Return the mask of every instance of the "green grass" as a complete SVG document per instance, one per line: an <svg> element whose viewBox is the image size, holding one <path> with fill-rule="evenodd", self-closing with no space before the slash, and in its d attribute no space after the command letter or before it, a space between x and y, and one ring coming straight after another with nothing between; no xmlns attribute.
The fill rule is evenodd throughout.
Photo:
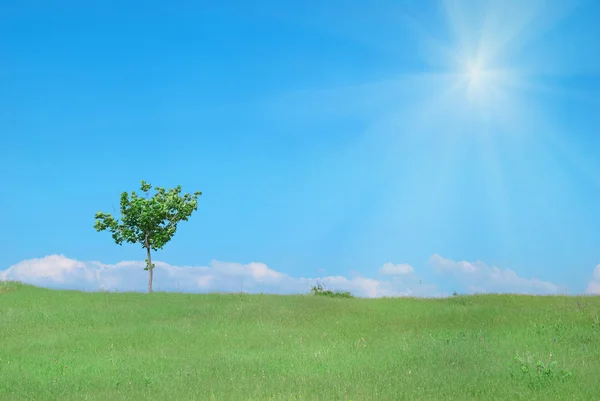
<svg viewBox="0 0 600 401"><path fill-rule="evenodd" d="M0 283L0 400L410 400L600 400L600 297L543 297L504 295L461 296L444 299L366 299L305 295L291 296L232 294L197 295L170 293L89 293L47 290L15 283Z"/></svg>

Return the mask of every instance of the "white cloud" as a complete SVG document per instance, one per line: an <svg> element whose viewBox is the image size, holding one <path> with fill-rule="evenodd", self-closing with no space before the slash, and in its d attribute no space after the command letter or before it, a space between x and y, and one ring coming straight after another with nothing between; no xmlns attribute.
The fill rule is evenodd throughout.
<svg viewBox="0 0 600 401"><path fill-rule="evenodd" d="M414 271L413 267L408 264L394 264L390 262L386 262L379 270L379 274L384 275L394 276L399 275L405 275L412 274Z"/></svg>
<svg viewBox="0 0 600 401"><path fill-rule="evenodd" d="M324 284L327 289L349 291L357 296L366 297L399 296L431 296L440 295L435 285L418 285L414 280L379 280L357 276L350 278L339 276L330 276L314 278L297 278L274 270L263 263L252 262L247 264L213 261L207 266L175 266L156 260L154 275L154 290L161 291L201 292L221 292L278 293L282 294L305 293L318 282ZM93 291L102 289L110 291L145 291L147 287L147 272L143 270L145 262L139 261L124 261L113 265L96 262L84 262L68 258L63 255L51 255L43 258L25 260L0 273L0 280L12 280L46 287L84 290ZM397 270L408 272L409 265L395 265L389 264Z"/></svg>
<svg viewBox="0 0 600 401"><path fill-rule="evenodd" d="M51 255L44 258L38 259L31 259L23 261L13 266L0 274L0 278L7 280L17 279L16 276L26 278L44 278L59 284L67 284L97 280L97 271L88 268L86 264L82 262L64 257L63 255Z"/></svg>
<svg viewBox="0 0 600 401"><path fill-rule="evenodd" d="M586 294L589 294L600 295L600 264L598 264L595 268L593 273L593 277L592 281L590 281L586 290Z"/></svg>
<svg viewBox="0 0 600 401"><path fill-rule="evenodd" d="M455 261L444 258L437 254L430 256L430 263L439 273L451 275L457 279L467 289L469 293L518 293L555 294L559 292L559 287L555 284L535 278L528 279L519 276L513 270L507 269L501 269L495 266L491 267L480 261L473 262L461 261Z"/></svg>
<svg viewBox="0 0 600 401"><path fill-rule="evenodd" d="M482 262L454 261L435 254L428 261L441 276L442 290L436 284L424 284L411 265L386 262L378 271L385 279L362 277L358 272L349 276L294 277L275 270L263 263L254 262L246 264L230 262L212 261L206 266L176 266L155 260L154 287L156 291L205 292L221 292L276 293L280 294L307 293L313 284L322 283L327 289L347 291L361 297L406 296L447 296L454 289L462 293L522 293L553 294L561 292L558 285L535 278L523 278L512 270L489 266ZM95 291L102 289L110 291L147 291L148 273L143 270L145 261L124 261L114 264L104 264L96 261L84 262L68 258L63 255L51 255L43 258L24 260L0 272L0 280L12 280L46 287ZM600 264L594 271L594 278L589 284L586 292L600 294Z"/></svg>

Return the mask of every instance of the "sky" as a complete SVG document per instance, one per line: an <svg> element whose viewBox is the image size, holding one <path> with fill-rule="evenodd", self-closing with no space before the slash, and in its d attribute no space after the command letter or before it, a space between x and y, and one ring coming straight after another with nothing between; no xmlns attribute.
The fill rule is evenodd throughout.
<svg viewBox="0 0 600 401"><path fill-rule="evenodd" d="M174 239L152 257L156 264L154 287L158 291L305 293L317 282L364 297L399 296L437 297L457 293L600 294L600 24L600 1L538 0L468 1L314 0L189 2L185 1L0 1L0 170L2 174L0 280L16 280L51 288L120 291L145 291L144 250L137 244L116 245L108 233L94 231L94 214L100 210L118 216L120 193L139 190L141 179L166 189L181 185L184 192L203 191L196 213L179 227Z"/></svg>

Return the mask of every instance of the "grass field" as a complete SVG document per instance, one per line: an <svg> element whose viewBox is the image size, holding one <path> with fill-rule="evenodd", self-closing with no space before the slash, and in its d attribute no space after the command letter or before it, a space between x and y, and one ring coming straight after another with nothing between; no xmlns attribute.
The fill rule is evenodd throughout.
<svg viewBox="0 0 600 401"><path fill-rule="evenodd" d="M0 400L417 400L600 400L600 297L488 295L450 297L446 299L338 299L313 295L293 296L226 294L197 295L172 293L89 293L47 290L20 284L0 282Z"/></svg>

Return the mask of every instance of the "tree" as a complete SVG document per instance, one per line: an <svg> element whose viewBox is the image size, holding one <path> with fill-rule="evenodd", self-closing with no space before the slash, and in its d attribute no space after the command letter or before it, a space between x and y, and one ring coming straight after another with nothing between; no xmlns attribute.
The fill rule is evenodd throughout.
<svg viewBox="0 0 600 401"><path fill-rule="evenodd" d="M155 194L150 198L151 184L141 181L141 190L145 193L145 197L140 197L132 190L130 199L127 192L121 193L120 202L121 221L120 222L111 215L100 212L95 214L96 221L94 227L98 232L106 230L110 231L115 242L120 246L125 242L141 244L147 253L146 266L144 270L149 270L148 293L152 292L153 272L154 265L151 261L151 250L156 251L163 248L173 237L180 221L186 221L197 208L197 199L202 193L198 191L193 194L186 194L180 195L182 189L180 185L166 192L164 188L155 187Z"/></svg>

